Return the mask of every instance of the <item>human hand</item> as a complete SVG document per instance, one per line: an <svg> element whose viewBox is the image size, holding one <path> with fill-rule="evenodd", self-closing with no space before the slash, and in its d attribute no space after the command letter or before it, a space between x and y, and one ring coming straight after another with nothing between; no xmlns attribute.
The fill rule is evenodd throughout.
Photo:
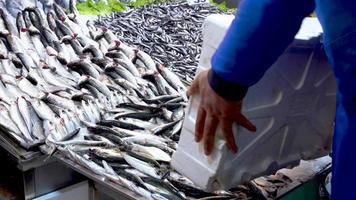
<svg viewBox="0 0 356 200"><path fill-rule="evenodd" d="M229 149L236 153L238 149L237 145L235 143L234 134L233 136L232 126L234 122L242 126L251 131L255 132L256 128L245 116L241 114L242 101L232 101L226 100L218 95L211 87L208 81L208 70L201 72L196 78L193 82L192 86L188 89L188 95L191 96L197 94L201 95L201 100L199 105L196 123L195 128L195 141L200 142L203 138L204 146L204 153L207 155L211 154L213 149L216 131L218 124L220 123L227 145Z"/></svg>

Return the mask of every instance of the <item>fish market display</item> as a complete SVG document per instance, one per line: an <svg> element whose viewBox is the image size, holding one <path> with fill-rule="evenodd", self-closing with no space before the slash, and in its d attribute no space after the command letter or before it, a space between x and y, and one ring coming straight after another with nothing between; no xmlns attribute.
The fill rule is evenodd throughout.
<svg viewBox="0 0 356 200"><path fill-rule="evenodd" d="M58 153L107 180L123 186L148 199L185 199L190 196L197 198L216 195L206 193L195 187L191 181L170 169L171 156L176 148L187 98L185 94L186 88L176 75L150 57L146 52L128 46L107 29L96 29L91 22L83 23L75 17L77 12L72 1L69 15L57 3L46 13L40 8L28 7L16 14L15 24L11 23L11 15L0 8L0 130L26 149L41 145L42 150L50 155Z"/></svg>
<svg viewBox="0 0 356 200"><path fill-rule="evenodd" d="M123 42L135 46L147 53L157 62L165 65L181 79L185 83L189 85L193 80L198 63L201 50L202 38L201 28L204 21L207 16L214 13L223 13L218 8L208 5L198 5L190 6L185 2L173 3L169 3L146 5L138 9L125 12L118 12L114 13L110 16L104 17L99 17L95 24L99 27L109 27L118 37Z"/></svg>
<svg viewBox="0 0 356 200"><path fill-rule="evenodd" d="M94 26L94 22L83 23L75 7L75 0L68 1L69 13L56 3L45 7L18 7L18 12L0 8L0 134L7 136L26 149L38 148L50 156L58 154L99 176L105 181L109 181L129 189L146 199L263 199L264 194L257 192L262 185L261 181L254 184L241 185L230 191L205 192L195 186L190 180L171 169L170 164L172 153L176 150L184 115L184 108L187 102L186 89L177 74L194 75L194 70L178 67L176 71L163 66L159 57L151 58L150 54L158 54L148 49L142 50L126 44L123 36L118 36L107 28ZM190 56L190 50L176 46L180 36L175 37L162 34L162 37L170 38L174 48L163 50L178 53L178 49L185 49ZM192 41L187 43L188 47L200 51ZM186 4L174 4L177 8L166 8L167 13L171 9L175 10L182 5L184 9ZM141 41L155 49L160 47L146 41ZM127 34L129 39L133 39L132 35ZM172 19L168 18L167 27ZM150 13L143 11L143 16ZM195 19L201 18L198 13ZM191 11L184 11L193 15Z"/></svg>

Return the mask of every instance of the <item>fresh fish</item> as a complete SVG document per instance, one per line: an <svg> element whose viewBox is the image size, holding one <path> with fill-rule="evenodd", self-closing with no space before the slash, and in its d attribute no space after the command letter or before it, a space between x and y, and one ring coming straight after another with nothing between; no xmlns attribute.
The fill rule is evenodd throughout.
<svg viewBox="0 0 356 200"><path fill-rule="evenodd" d="M44 131L43 126L43 122L38 116L32 106L33 105L29 105L28 107L31 118L32 130L32 135L38 139L41 140L45 139Z"/></svg>
<svg viewBox="0 0 356 200"><path fill-rule="evenodd" d="M73 82L70 86L71 81L69 80L66 81L64 77L62 77L62 78L54 73L53 72L51 68L46 64L43 64L41 70L41 72L45 81L50 84L56 86L64 88L72 89L75 84L74 80ZM60 69L59 72L60 74ZM56 67L55 69L57 69Z"/></svg>
<svg viewBox="0 0 356 200"><path fill-rule="evenodd" d="M28 31L21 12L20 11L17 15L16 22L19 34L19 38L23 41L24 47L29 48L34 48L32 44L32 42Z"/></svg>
<svg viewBox="0 0 356 200"><path fill-rule="evenodd" d="M135 55L136 57L136 52L134 48L132 48L118 40L114 40L108 47L108 51L117 50L123 51L124 55L121 55L119 51L119 57L125 59L132 59Z"/></svg>
<svg viewBox="0 0 356 200"><path fill-rule="evenodd" d="M159 177L158 173L156 169L150 165L144 162L129 155L125 153L123 154L125 161L136 169L143 173L144 173L150 176L155 178L159 178Z"/></svg>
<svg viewBox="0 0 356 200"><path fill-rule="evenodd" d="M62 151L67 152L67 155L71 157L74 161L79 163L83 166L90 170L99 175L101 175L105 174L105 169L93 162L89 160L88 160L81 156L71 150L67 148L63 148Z"/></svg>
<svg viewBox="0 0 356 200"><path fill-rule="evenodd" d="M14 121L18 128L21 132L24 137L25 140L29 142L33 142L33 138L32 138L30 133L22 116L21 115L18 105L18 102L13 102L10 106L10 116L13 121Z"/></svg>
<svg viewBox="0 0 356 200"><path fill-rule="evenodd" d="M3 102L6 102L9 106L13 100L14 102L14 98L16 98L11 94L10 94L8 90L3 84L4 83L0 83L0 97Z"/></svg>
<svg viewBox="0 0 356 200"><path fill-rule="evenodd" d="M87 135L83 137L86 139L88 139L96 141L102 141L106 143L110 146L115 147L115 144L108 139L102 136L98 135Z"/></svg>
<svg viewBox="0 0 356 200"><path fill-rule="evenodd" d="M144 130L144 128L139 126L140 125L136 125L132 123L128 123L123 121L115 120L100 120L102 121L98 122L99 125L110 126L112 126L122 128L132 130Z"/></svg>
<svg viewBox="0 0 356 200"><path fill-rule="evenodd" d="M10 135L10 137L11 137L17 141L20 145L26 148L27 146L28 148L28 143L20 136L21 134L21 132L16 126L13 122L13 121L7 118L4 118L0 113L0 129L4 131Z"/></svg>
<svg viewBox="0 0 356 200"><path fill-rule="evenodd" d="M28 131L30 132L28 133L32 133L32 125L31 116L28 103L27 102L24 97L19 97L17 100L18 108L25 123Z"/></svg>
<svg viewBox="0 0 356 200"><path fill-rule="evenodd" d="M43 58L45 54L44 53L46 52L45 47L44 43L43 45L43 40L41 40L41 34L39 30L34 26L29 26L27 29L30 34L32 42L32 45L33 43L35 49L40 57Z"/></svg>
<svg viewBox="0 0 356 200"><path fill-rule="evenodd" d="M168 130L172 130L172 128L180 121L174 121L172 122L171 122L164 124L158 126L150 130L154 135L159 135L163 133L163 132Z"/></svg>
<svg viewBox="0 0 356 200"><path fill-rule="evenodd" d="M125 162L122 152L117 148L104 149L102 148L93 148L89 149L91 153L100 158L101 159L103 159L109 162Z"/></svg>
<svg viewBox="0 0 356 200"><path fill-rule="evenodd" d="M117 131L112 128L111 128L104 126L98 125L88 122L82 120L82 123L86 125L88 129L89 130L95 133L102 134L103 132L105 133L112 134L112 135L120 137L121 138L126 137L128 136L124 133Z"/></svg>
<svg viewBox="0 0 356 200"><path fill-rule="evenodd" d="M74 112L78 109L77 108L75 104L72 100L64 98L54 94L48 93L42 93L39 98L52 104L59 106L60 108L64 108L70 110Z"/></svg>
<svg viewBox="0 0 356 200"><path fill-rule="evenodd" d="M102 83L98 80L92 77L88 76L82 76L79 81L78 80L79 85L88 83L89 84L96 88L96 89L102 93L106 96L110 98L112 98L112 94L108 87L104 84Z"/></svg>
<svg viewBox="0 0 356 200"><path fill-rule="evenodd" d="M134 75L128 70L124 67L122 66L118 63L111 63L105 67L105 71L115 71L118 75L131 83L136 87L137 87L137 83Z"/></svg>
<svg viewBox="0 0 356 200"><path fill-rule="evenodd" d="M49 108L47 104L40 100L36 99L32 99L31 102L31 104L38 116L43 120L47 120L51 122L54 122L56 118L56 114Z"/></svg>
<svg viewBox="0 0 356 200"><path fill-rule="evenodd" d="M190 85L195 76L195 72L197 68L203 40L201 28L206 17L211 14L220 14L224 12L215 6L206 4L194 5L190 5L186 2L180 2L176 3L168 2L170 3L155 4L148 6L143 6L129 12L117 12L112 15L98 18L95 22L98 27L107 26L120 38L120 42L137 47L145 52L148 52L156 62L164 65L177 74L184 83ZM181 16L184 16L184 20L180 20ZM139 59L135 62L141 64Z"/></svg>
<svg viewBox="0 0 356 200"><path fill-rule="evenodd" d="M0 106L0 127L3 131L7 131L12 133L13 134L17 135L17 137L22 138L19 136L23 134L21 132L20 130L15 123L11 118L9 112L7 108L3 106Z"/></svg>
<svg viewBox="0 0 356 200"><path fill-rule="evenodd" d="M103 53L102 53L98 47L98 46L92 44L88 44L88 45L84 47L82 53L86 53L88 52L92 53L93 57L98 58L99 58L99 59L104 57Z"/></svg>
<svg viewBox="0 0 356 200"><path fill-rule="evenodd" d="M72 69L76 71L83 71L85 75L86 74L94 78L99 78L100 74L95 68L92 63L91 63L86 60L80 59L82 60L78 60L70 62L67 66Z"/></svg>
<svg viewBox="0 0 356 200"><path fill-rule="evenodd" d="M2 9L1 7L0 11L0 15L2 19L3 20L7 30L12 34L13 34L17 36L19 34L16 31L16 29L13 23L12 24L13 20L11 19L13 19L11 15L8 13L6 9Z"/></svg>
<svg viewBox="0 0 356 200"><path fill-rule="evenodd" d="M58 58L58 54L55 56L48 55L47 60L48 65L53 67L55 68L55 72L59 75L63 77L72 81L77 81L77 78L73 74L69 72L67 68L60 63L60 59ZM51 49L51 48L47 47L47 52L52 50ZM61 59L65 59L67 58L63 58Z"/></svg>
<svg viewBox="0 0 356 200"><path fill-rule="evenodd" d="M5 84L10 84L15 86L17 85L16 80L17 79L13 76L5 73L0 73L0 80Z"/></svg>
<svg viewBox="0 0 356 200"><path fill-rule="evenodd" d="M150 147L134 144L131 146L131 150L138 153L142 155L144 155L148 157L157 161L159 161L170 162L171 158L170 155L158 148L154 147Z"/></svg>

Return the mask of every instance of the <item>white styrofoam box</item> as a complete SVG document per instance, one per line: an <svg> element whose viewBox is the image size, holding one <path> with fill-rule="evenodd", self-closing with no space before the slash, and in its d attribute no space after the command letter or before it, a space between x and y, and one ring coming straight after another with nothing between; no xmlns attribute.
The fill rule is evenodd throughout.
<svg viewBox="0 0 356 200"><path fill-rule="evenodd" d="M84 181L67 187L50 193L34 199L35 200L89 200L89 186L88 181Z"/></svg>
<svg viewBox="0 0 356 200"><path fill-rule="evenodd" d="M265 74L259 82L250 88L244 100L243 113L257 126L257 133L252 133L241 127L234 125L234 133L239 152L235 154L228 150L220 128L218 130L213 153L209 156L204 156L202 143L197 144L194 140L195 128L195 120L200 96L193 96L187 109L180 139L177 150L173 155L171 166L189 178L198 186L208 191L219 189L229 189L244 181L263 175L270 174L283 167L297 165L301 159L312 159L328 154L331 148L336 99L336 82L320 46L319 36L321 32L319 21L307 17L293 43ZM203 27L204 42L198 71L211 67L210 62L212 56L225 34L234 16L212 15L207 18Z"/></svg>
<svg viewBox="0 0 356 200"><path fill-rule="evenodd" d="M218 46L222 41L224 37L226 32L235 16L231 15L222 15L214 14L209 16L208 16L204 23L203 24L203 45L200 57L199 64L197 71L197 75L201 70L206 69L211 67L211 57L217 48Z"/></svg>

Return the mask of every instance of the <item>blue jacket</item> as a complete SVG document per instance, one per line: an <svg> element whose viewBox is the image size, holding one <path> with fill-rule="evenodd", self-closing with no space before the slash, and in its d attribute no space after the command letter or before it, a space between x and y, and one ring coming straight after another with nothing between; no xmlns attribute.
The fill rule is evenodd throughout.
<svg viewBox="0 0 356 200"><path fill-rule="evenodd" d="M248 87L258 82L267 70L283 52L292 41L300 26L303 19L315 9L324 31L324 45L329 61L333 68L338 85L338 100L333 147L333 168L332 191L333 199L356 199L356 190L353 182L356 178L356 63L356 0L351 0L242 0L235 18L223 41L212 58L212 69L209 73L209 82L213 89L222 97L232 100L241 100L247 92Z"/></svg>
<svg viewBox="0 0 356 200"><path fill-rule="evenodd" d="M303 19L315 9L315 4L314 0L243 0L240 5L236 17L231 26L222 43L213 57L212 62L213 70L214 74L228 82L238 84L244 87L248 87L259 81L265 72L292 41L300 26ZM317 9L319 17L324 29L326 44L338 37L348 31L348 27L352 23L346 19L355 20L355 2L351 0L341 0L337 1L327 0L317 0ZM343 8L349 4L348 8Z"/></svg>

